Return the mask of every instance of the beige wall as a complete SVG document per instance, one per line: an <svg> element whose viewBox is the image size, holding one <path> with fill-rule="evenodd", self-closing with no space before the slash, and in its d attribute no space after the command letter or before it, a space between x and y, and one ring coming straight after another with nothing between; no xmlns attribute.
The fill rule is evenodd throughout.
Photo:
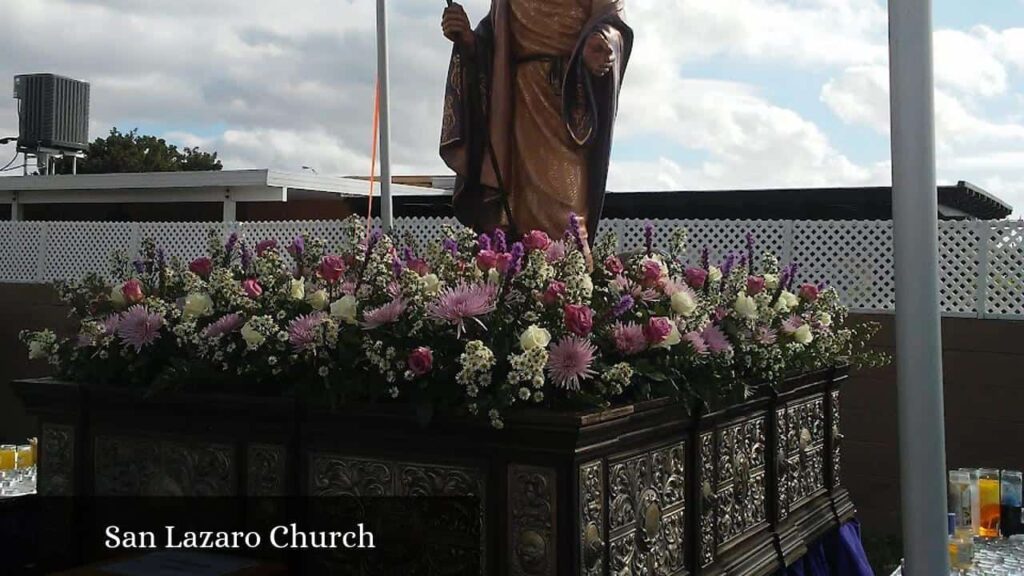
<svg viewBox="0 0 1024 576"><path fill-rule="evenodd" d="M948 467L983 466L1024 469L1024 322L948 318L943 321L943 333ZM844 440L844 480L858 506L865 528L871 534L898 532L899 500L898 443L896 419L896 374L894 365L883 369L855 372L845 388L842 409ZM16 340L19 330L67 325L66 312L48 286L0 284L0 441L23 439L34 427L8 386L11 379L45 374L47 366L27 361L24 347ZM857 317L881 322L883 328L876 339L877 348L893 353L894 341L892 315Z"/></svg>

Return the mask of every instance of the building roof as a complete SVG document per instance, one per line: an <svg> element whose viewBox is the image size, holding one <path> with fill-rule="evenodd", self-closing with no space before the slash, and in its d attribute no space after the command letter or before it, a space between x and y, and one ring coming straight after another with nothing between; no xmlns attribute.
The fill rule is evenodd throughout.
<svg viewBox="0 0 1024 576"><path fill-rule="evenodd" d="M239 202L286 202L290 199L313 199L335 197L365 197L370 189L366 183L355 179L283 172L262 169L229 171L130 173L0 177L0 203L41 204L70 203L117 203L121 202L142 203L221 202L228 200ZM424 189L406 185L392 184L393 195L424 195ZM379 183L375 188L375 193L379 193Z"/></svg>

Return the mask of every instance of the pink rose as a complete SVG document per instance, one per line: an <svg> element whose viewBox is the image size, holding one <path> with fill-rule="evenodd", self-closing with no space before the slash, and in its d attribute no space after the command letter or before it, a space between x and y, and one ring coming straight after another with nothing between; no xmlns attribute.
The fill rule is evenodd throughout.
<svg viewBox="0 0 1024 576"><path fill-rule="evenodd" d="M819 292L817 285L806 283L799 286L799 296L806 301L813 302L818 298Z"/></svg>
<svg viewBox="0 0 1024 576"><path fill-rule="evenodd" d="M414 349L410 354L407 361L409 368L415 375L420 376L427 374L432 370L433 360L432 352L430 348L421 346Z"/></svg>
<svg viewBox="0 0 1024 576"><path fill-rule="evenodd" d="M643 334L647 342L652 345L658 344L664 341L672 331L672 321L665 317L651 317L643 327Z"/></svg>
<svg viewBox="0 0 1024 576"><path fill-rule="evenodd" d="M624 355L631 355L640 353L646 348L647 342L641 327L633 323L627 324L617 323L613 328L613 337L617 350Z"/></svg>
<svg viewBox="0 0 1024 576"><path fill-rule="evenodd" d="M545 232L538 230L533 230L523 237L522 242L527 251L540 250L546 250L551 243L550 237Z"/></svg>
<svg viewBox="0 0 1024 576"><path fill-rule="evenodd" d="M587 336L591 331L593 327L593 318L592 311L588 306L568 304L563 307L564 321L569 331L578 336L583 337Z"/></svg>
<svg viewBox="0 0 1024 576"><path fill-rule="evenodd" d="M497 254L491 250L481 250L477 255L476 261L477 265L482 271L486 272L495 267L497 263Z"/></svg>
<svg viewBox="0 0 1024 576"><path fill-rule="evenodd" d="M749 276L746 285L746 289L747 295L752 296L756 295L763 291L765 284L765 280L763 276Z"/></svg>
<svg viewBox="0 0 1024 576"><path fill-rule="evenodd" d="M132 304L140 302L144 299L144 295L141 282L136 279L129 279L122 286L121 291L127 303Z"/></svg>
<svg viewBox="0 0 1024 576"><path fill-rule="evenodd" d="M650 287L656 285L661 279L663 275L663 270L660 263L654 260L645 260L642 265L642 281L645 286Z"/></svg>
<svg viewBox="0 0 1024 576"><path fill-rule="evenodd" d="M703 287L707 279L708 272L702 268L691 267L686 269L685 273L687 282L692 288L699 289Z"/></svg>
<svg viewBox="0 0 1024 576"><path fill-rule="evenodd" d="M604 262L604 267L611 275L616 276L620 274L624 271L624 266L620 259L616 256L613 255L606 258Z"/></svg>
<svg viewBox="0 0 1024 576"><path fill-rule="evenodd" d="M211 259L207 257L200 257L192 261L189 265L189 270L195 274L205 279L210 275L213 269L213 263Z"/></svg>
<svg viewBox="0 0 1024 576"><path fill-rule="evenodd" d="M413 271L418 275L422 277L430 273L431 269L425 260L418 258L411 258L407 264L408 268Z"/></svg>
<svg viewBox="0 0 1024 576"><path fill-rule="evenodd" d="M259 242L256 247L256 252L258 256L262 256L268 251L277 248L278 244L276 240L272 239L266 239Z"/></svg>
<svg viewBox="0 0 1024 576"><path fill-rule="evenodd" d="M556 303L564 296L566 290L566 286L562 281L553 280L549 284L543 295L542 300L546 305L552 305Z"/></svg>
<svg viewBox="0 0 1024 576"><path fill-rule="evenodd" d="M547 261L550 263L558 261L564 258L566 254L566 248L564 243L559 241L552 241L545 251Z"/></svg>
<svg viewBox="0 0 1024 576"><path fill-rule="evenodd" d="M509 253L502 253L497 255L495 266L499 272L503 274L507 273L511 267L513 256Z"/></svg>
<svg viewBox="0 0 1024 576"><path fill-rule="evenodd" d="M334 255L323 256L323 258L320 263L319 268L320 275L329 283L335 283L342 277L346 269L346 265L342 257Z"/></svg>
<svg viewBox="0 0 1024 576"><path fill-rule="evenodd" d="M247 296L253 299L258 298L264 291L256 279L252 278L248 278L242 281L242 287Z"/></svg>

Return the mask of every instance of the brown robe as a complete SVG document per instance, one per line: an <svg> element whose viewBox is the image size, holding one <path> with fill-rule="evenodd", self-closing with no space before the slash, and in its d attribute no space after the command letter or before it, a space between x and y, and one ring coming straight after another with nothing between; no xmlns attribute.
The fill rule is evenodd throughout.
<svg viewBox="0 0 1024 576"><path fill-rule="evenodd" d="M618 94L631 49L633 34L622 18L622 0L492 0L491 12L476 29L476 53L471 59L454 49L447 78L440 155L457 176L453 207L459 221L480 231L510 227L509 212L518 234L537 228L557 238L566 230L571 212L584 217L588 231L596 230L603 202ZM587 70L582 58L584 43L593 33L605 35L616 54L616 63L607 75L597 78Z"/></svg>

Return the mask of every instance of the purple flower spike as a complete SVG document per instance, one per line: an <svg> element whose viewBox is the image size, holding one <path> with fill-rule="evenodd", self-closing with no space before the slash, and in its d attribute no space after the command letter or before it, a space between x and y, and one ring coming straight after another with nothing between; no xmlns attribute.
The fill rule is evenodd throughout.
<svg viewBox="0 0 1024 576"><path fill-rule="evenodd" d="M392 263L393 273L396 278L401 276L403 270L405 266L402 260L398 258L394 258Z"/></svg>
<svg viewBox="0 0 1024 576"><path fill-rule="evenodd" d="M574 213L570 213L569 218L569 226L567 230L567 235L574 241L577 248L581 250L583 249L583 244L580 231L578 219L578 215Z"/></svg>
<svg viewBox="0 0 1024 576"><path fill-rule="evenodd" d="M499 253L503 253L507 251L507 241L506 236L503 230L499 228L495 230L493 235L494 237L494 251Z"/></svg>
<svg viewBox="0 0 1024 576"><path fill-rule="evenodd" d="M741 267L745 265L748 270L748 275L753 275L754 254L755 242L754 236L749 231L745 233L746 253L745 263L740 264Z"/></svg>
<svg viewBox="0 0 1024 576"><path fill-rule="evenodd" d="M825 280L821 280L817 285L819 292L825 290L828 286L828 282Z"/></svg>
<svg viewBox="0 0 1024 576"><path fill-rule="evenodd" d="M132 265L136 272L141 275L145 272L145 265L142 260L136 259L132 261Z"/></svg>
<svg viewBox="0 0 1024 576"><path fill-rule="evenodd" d="M705 270L709 270L709 251L706 246L702 249L701 258L701 267Z"/></svg>
<svg viewBox="0 0 1024 576"><path fill-rule="evenodd" d="M648 256L652 254L654 234L654 230L653 226L650 221L645 221L643 231L644 231L645 247L646 253Z"/></svg>
<svg viewBox="0 0 1024 576"><path fill-rule="evenodd" d="M414 259L414 255L411 247L405 246L402 251L402 261L406 263L410 262Z"/></svg>
<svg viewBox="0 0 1024 576"><path fill-rule="evenodd" d="M166 267L166 252L161 248L156 249L156 262L159 269L162 269Z"/></svg>
<svg viewBox="0 0 1024 576"><path fill-rule="evenodd" d="M296 236L293 240L291 244L287 250L293 257L297 258L301 257L304 252L305 248L304 239L300 236Z"/></svg>
<svg viewBox="0 0 1024 576"><path fill-rule="evenodd" d="M492 242L490 237L485 233L481 233L478 238L478 246L479 250L483 251L492 249Z"/></svg>
<svg viewBox="0 0 1024 576"><path fill-rule="evenodd" d="M734 267L736 263L736 258L734 254L730 252L726 257L723 264L721 269L723 276L728 276Z"/></svg>
<svg viewBox="0 0 1024 576"><path fill-rule="evenodd" d="M613 318L618 318L633 308L635 302L632 296L627 294L622 296L617 304L613 307L612 314Z"/></svg>
<svg viewBox="0 0 1024 576"><path fill-rule="evenodd" d="M252 253L248 246L244 243L242 243L241 248L241 265L244 270L248 270L252 262Z"/></svg>
<svg viewBox="0 0 1024 576"><path fill-rule="evenodd" d="M238 236L237 232L232 232L228 238L225 244L225 251L229 257L234 251L237 245L238 241Z"/></svg>
<svg viewBox="0 0 1024 576"><path fill-rule="evenodd" d="M515 242L511 248L512 261L509 270L509 274L513 275L517 274L521 271L522 261L525 253L525 249L522 242Z"/></svg>
<svg viewBox="0 0 1024 576"><path fill-rule="evenodd" d="M458 244L454 239L450 238L445 238L442 243L443 249L449 252L452 256L456 256L458 253Z"/></svg>

